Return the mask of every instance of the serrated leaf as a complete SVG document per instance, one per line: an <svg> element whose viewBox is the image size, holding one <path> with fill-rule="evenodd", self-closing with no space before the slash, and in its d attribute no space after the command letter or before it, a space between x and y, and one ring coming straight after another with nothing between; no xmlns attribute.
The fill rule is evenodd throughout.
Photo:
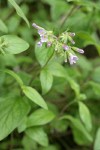
<svg viewBox="0 0 100 150"><path fill-rule="evenodd" d="M51 89L53 82L53 76L52 75L48 70L44 69L43 69L40 74L40 78L42 90L42 93L45 94Z"/></svg>
<svg viewBox="0 0 100 150"><path fill-rule="evenodd" d="M10 98L5 98L5 100L1 101L0 102L0 141L10 134L16 127L18 127L21 122L22 119L26 116L29 111L30 107L29 107L28 103L25 102L24 99L23 99L19 97L13 98L15 97L8 97Z"/></svg>
<svg viewBox="0 0 100 150"><path fill-rule="evenodd" d="M92 127L92 125L91 116L88 108L84 103L80 102L78 103L79 105L79 111L80 117L86 127L88 131L91 131Z"/></svg>
<svg viewBox="0 0 100 150"><path fill-rule="evenodd" d="M22 10L17 4L14 0L8 0L10 4L14 7L18 15L22 18L23 18L26 23L27 23L28 27L30 27L29 21L28 20L24 14Z"/></svg>
<svg viewBox="0 0 100 150"><path fill-rule="evenodd" d="M39 109L37 110L30 115L27 120L27 125L28 127L32 126L43 125L48 123L54 119L55 115L49 110L41 109Z"/></svg>
<svg viewBox="0 0 100 150"><path fill-rule="evenodd" d="M1 36L0 39L4 41L5 45L3 48L2 48L5 54L17 54L22 52L28 49L29 48L29 44L27 42L20 38L14 35L3 35L5 36Z"/></svg>
<svg viewBox="0 0 100 150"><path fill-rule="evenodd" d="M48 139L47 135L42 128L38 127L33 127L35 128L30 128L26 130L26 132L27 136L28 136L39 144L43 146L48 146Z"/></svg>
<svg viewBox="0 0 100 150"><path fill-rule="evenodd" d="M38 105L45 109L48 109L47 105L43 98L41 96L34 88L27 86L23 86L22 89L25 95L31 100Z"/></svg>

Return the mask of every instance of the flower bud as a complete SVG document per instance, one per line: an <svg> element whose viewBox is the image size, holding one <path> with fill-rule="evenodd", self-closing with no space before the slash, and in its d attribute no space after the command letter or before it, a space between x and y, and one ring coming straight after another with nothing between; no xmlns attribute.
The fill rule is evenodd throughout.
<svg viewBox="0 0 100 150"><path fill-rule="evenodd" d="M82 53L83 55L84 51L84 50L79 48L77 48L77 52Z"/></svg>
<svg viewBox="0 0 100 150"><path fill-rule="evenodd" d="M64 44L62 45L64 46L62 46L65 51L69 50L69 46L68 46Z"/></svg>
<svg viewBox="0 0 100 150"><path fill-rule="evenodd" d="M84 50L76 47L72 47L73 50L78 52L82 54L84 53Z"/></svg>
<svg viewBox="0 0 100 150"><path fill-rule="evenodd" d="M75 35L75 33L69 32L69 36L70 36L74 37Z"/></svg>
<svg viewBox="0 0 100 150"><path fill-rule="evenodd" d="M68 35L68 40L73 44L75 44L75 41L69 36Z"/></svg>

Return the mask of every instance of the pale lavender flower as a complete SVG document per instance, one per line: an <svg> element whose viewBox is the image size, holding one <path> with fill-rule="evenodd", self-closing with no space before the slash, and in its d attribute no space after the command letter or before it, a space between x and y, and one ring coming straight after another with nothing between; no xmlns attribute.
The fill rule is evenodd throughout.
<svg viewBox="0 0 100 150"><path fill-rule="evenodd" d="M43 43L48 41L48 37L45 35L44 35L40 37L41 42Z"/></svg>
<svg viewBox="0 0 100 150"><path fill-rule="evenodd" d="M43 28L34 23L31 25L38 30L38 34L40 35L40 41L37 43L39 47L41 47L43 43L48 41L48 38L46 30Z"/></svg>
<svg viewBox="0 0 100 150"><path fill-rule="evenodd" d="M77 63L75 62L79 59L78 58L77 56L72 54L71 52L69 55L69 61L71 65L75 63Z"/></svg>
<svg viewBox="0 0 100 150"><path fill-rule="evenodd" d="M69 45L65 44L67 43L67 40L73 44L75 44L74 40L73 39L74 35L75 37L75 33L70 32L66 32L61 34L60 38L55 36L52 31L48 31L34 23L32 25L36 30L37 28L37 31L40 37L40 41L36 44L40 47L42 47L43 43L46 43L47 47L51 47L49 46L54 45L54 47L55 51L63 57L64 57L64 61L67 62L69 60L70 65L73 65L78 59L78 58L74 53L74 51L78 52L83 54L84 52L84 50L79 48L70 46L70 43Z"/></svg>
<svg viewBox="0 0 100 150"><path fill-rule="evenodd" d="M40 36L44 36L46 34L46 30L44 29L40 29L39 28L38 33Z"/></svg>
<svg viewBox="0 0 100 150"><path fill-rule="evenodd" d="M33 22L32 26L37 29L39 29L37 30L41 29L41 27L34 23Z"/></svg>
<svg viewBox="0 0 100 150"><path fill-rule="evenodd" d="M42 47L42 42L40 41L36 44L40 47Z"/></svg>
<svg viewBox="0 0 100 150"><path fill-rule="evenodd" d="M67 51L69 48L70 47L64 44L63 46L62 46L65 51Z"/></svg>
<svg viewBox="0 0 100 150"><path fill-rule="evenodd" d="M78 47L76 51L83 54L84 52L84 50L79 48Z"/></svg>
<svg viewBox="0 0 100 150"><path fill-rule="evenodd" d="M46 34L46 30L43 28L34 23L31 25L38 30L38 34L41 36L44 36Z"/></svg>

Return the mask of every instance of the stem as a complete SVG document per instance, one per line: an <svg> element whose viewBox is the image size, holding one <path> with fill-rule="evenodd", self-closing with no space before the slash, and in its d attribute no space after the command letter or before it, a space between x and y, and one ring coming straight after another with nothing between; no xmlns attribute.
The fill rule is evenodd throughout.
<svg viewBox="0 0 100 150"><path fill-rule="evenodd" d="M29 87L31 85L33 80L34 80L34 78L38 76L40 72L40 68L39 70L37 70L36 74L33 76L32 77L29 82Z"/></svg>
<svg viewBox="0 0 100 150"><path fill-rule="evenodd" d="M13 150L13 133L11 133L10 146L10 150Z"/></svg>
<svg viewBox="0 0 100 150"><path fill-rule="evenodd" d="M60 27L61 29L69 17L70 16L74 13L72 12L76 12L74 11L80 8L80 6L73 5L75 6L72 6L70 10L68 10L70 11L66 13L61 20L60 25Z"/></svg>
<svg viewBox="0 0 100 150"><path fill-rule="evenodd" d="M77 102L76 99L73 101L72 101L67 105L65 105L65 108L64 106L60 113L61 116L65 111L67 109L73 104Z"/></svg>
<svg viewBox="0 0 100 150"><path fill-rule="evenodd" d="M45 64L42 68L43 70L45 67L52 58L54 54L54 50L53 52Z"/></svg>
<svg viewBox="0 0 100 150"><path fill-rule="evenodd" d="M45 64L41 69L38 69L34 77L33 75L29 83L29 85L31 85L33 80L34 80L34 78L38 76L41 70L45 68L45 67L51 59L53 57L54 53L54 50L53 52Z"/></svg>

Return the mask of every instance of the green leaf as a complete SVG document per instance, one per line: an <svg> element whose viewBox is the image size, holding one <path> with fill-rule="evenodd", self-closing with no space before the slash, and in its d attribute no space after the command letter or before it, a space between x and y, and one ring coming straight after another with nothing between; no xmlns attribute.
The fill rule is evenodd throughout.
<svg viewBox="0 0 100 150"><path fill-rule="evenodd" d="M84 103L80 102L78 103L79 105L79 111L80 117L86 127L88 131L91 131L92 127L92 124L90 112L88 108Z"/></svg>
<svg viewBox="0 0 100 150"><path fill-rule="evenodd" d="M66 132L69 126L68 121L64 120L55 119L52 123L52 125L56 131L61 132Z"/></svg>
<svg viewBox="0 0 100 150"><path fill-rule="evenodd" d="M93 45L97 48L99 55L100 53L100 46L99 42L96 41L96 38L91 36L92 35L87 32L81 31L83 32L79 32L77 36L79 37L80 40L81 38L81 43L82 43L84 48L85 47L88 45Z"/></svg>
<svg viewBox="0 0 100 150"><path fill-rule="evenodd" d="M7 97L9 98L5 98L5 100L0 101L0 141L10 134L16 127L18 127L21 122L22 119L26 116L29 111L30 107L29 107L28 103L25 102L24 99L23 99L19 97Z"/></svg>
<svg viewBox="0 0 100 150"><path fill-rule="evenodd" d="M50 122L54 119L55 115L49 110L41 109L39 109L34 112L28 117L27 124L28 127L33 126L42 125L46 124Z"/></svg>
<svg viewBox="0 0 100 150"><path fill-rule="evenodd" d="M92 1L82 0L84 1L80 0L76 0L77 4L88 8L89 7L91 7L92 9L92 7L100 10L100 8L97 3L96 3Z"/></svg>
<svg viewBox="0 0 100 150"><path fill-rule="evenodd" d="M73 126L72 127L72 132L74 139L75 142L79 145L87 145L87 146L91 145L91 142L83 135L82 134L78 129Z"/></svg>
<svg viewBox="0 0 100 150"><path fill-rule="evenodd" d="M92 65L88 59L86 59L86 57L80 55L78 56L80 60L80 61L77 62L77 63L82 70L86 72L88 72L92 70ZM84 64L84 65L83 66L83 64Z"/></svg>
<svg viewBox="0 0 100 150"><path fill-rule="evenodd" d="M10 4L14 7L18 15L22 18L23 18L26 23L27 23L28 27L30 27L29 21L28 20L21 9L14 0L8 0Z"/></svg>
<svg viewBox="0 0 100 150"><path fill-rule="evenodd" d="M50 145L47 147L41 147L40 150L60 150L59 146L57 145Z"/></svg>
<svg viewBox="0 0 100 150"><path fill-rule="evenodd" d="M85 0L65 0L68 2L74 2L74 4L85 7L85 8L89 8L90 6L91 10L93 8L100 9L100 8L97 3L94 2L90 0L89 1Z"/></svg>
<svg viewBox="0 0 100 150"><path fill-rule="evenodd" d="M58 63L56 62L53 62L49 63L46 67L46 69L53 75L59 77L64 77L69 83L71 87L75 92L78 98L80 92L80 88L78 84L71 78L69 76L67 73L67 70L62 66Z"/></svg>
<svg viewBox="0 0 100 150"><path fill-rule="evenodd" d="M24 131L25 131L25 130L27 127L26 123L27 121L27 117L24 117L21 122L19 126L18 127L18 132L20 133Z"/></svg>
<svg viewBox="0 0 100 150"><path fill-rule="evenodd" d="M100 127L97 131L97 132L94 145L94 150L99 150L100 148Z"/></svg>
<svg viewBox="0 0 100 150"><path fill-rule="evenodd" d="M44 66L52 55L53 53L53 49L51 48L47 48L44 44L42 47L38 47L38 46L36 43L35 50L35 54L38 61L42 67Z"/></svg>
<svg viewBox="0 0 100 150"><path fill-rule="evenodd" d="M23 86L22 89L25 95L31 100L38 105L45 109L48 109L47 105L44 100L41 96L34 88L27 86Z"/></svg>
<svg viewBox="0 0 100 150"><path fill-rule="evenodd" d="M30 81L30 78L32 78L32 75L23 71L19 71L18 74L26 86L27 85L28 85Z"/></svg>
<svg viewBox="0 0 100 150"><path fill-rule="evenodd" d="M33 127L35 128L30 128L26 130L26 132L27 136L28 136L39 144L46 147L47 145L48 147L48 139L47 135L42 128L38 127Z"/></svg>
<svg viewBox="0 0 100 150"><path fill-rule="evenodd" d="M96 83L92 81L91 81L88 83L92 86L94 93L98 96L100 96L100 84L98 83Z"/></svg>
<svg viewBox="0 0 100 150"><path fill-rule="evenodd" d="M36 150L37 148L37 143L30 138L29 136L25 135L24 136L22 140L23 150Z"/></svg>
<svg viewBox="0 0 100 150"><path fill-rule="evenodd" d="M45 94L51 89L53 82L53 76L52 75L48 70L44 69L43 69L40 74L40 78L42 89L42 93Z"/></svg>
<svg viewBox="0 0 100 150"><path fill-rule="evenodd" d="M0 89L5 80L5 73L1 71L0 72Z"/></svg>
<svg viewBox="0 0 100 150"><path fill-rule="evenodd" d="M4 22L0 19L0 31L1 31L5 33L9 32L8 31L8 29Z"/></svg>
<svg viewBox="0 0 100 150"><path fill-rule="evenodd" d="M100 84L100 67L96 67L98 68L95 68L94 72L92 74L92 78L95 82L99 82Z"/></svg>
<svg viewBox="0 0 100 150"><path fill-rule="evenodd" d="M14 35L3 35L5 36L1 36L0 39L1 40L2 40L5 45L6 46L2 47L3 50L5 54L17 54L22 52L29 48L29 44L27 42L20 38Z"/></svg>
<svg viewBox="0 0 100 150"><path fill-rule="evenodd" d="M18 75L14 72L10 70L6 69L5 71L4 69L4 72L9 74L10 75L14 78L15 78L17 82L18 82L20 86L23 86L23 82Z"/></svg>
<svg viewBox="0 0 100 150"><path fill-rule="evenodd" d="M51 72L52 75L59 77L66 77L67 79L67 76L65 68L60 65L60 64L56 62L53 62L49 63L46 67L47 71L48 69L50 73Z"/></svg>
<svg viewBox="0 0 100 150"><path fill-rule="evenodd" d="M81 139L79 138L79 134L83 140L84 138L86 143L86 140L88 142L92 142L93 141L92 137L89 132L88 132L80 121L81 120L76 119L78 118L73 118L72 116L66 115L62 117L62 119L66 119L70 121L73 132L75 133L78 133L78 136L76 136L76 134L75 135L75 139L77 143L81 145L82 144L83 144Z"/></svg>
<svg viewBox="0 0 100 150"><path fill-rule="evenodd" d="M78 83L77 83L71 78L69 78L68 82L69 82L71 87L74 91L76 95L77 98L80 99L81 99L80 91L80 87Z"/></svg>
<svg viewBox="0 0 100 150"><path fill-rule="evenodd" d="M5 54L7 55L0 55L0 59L3 59L3 63L5 63L5 66L16 67L18 65L17 58L16 59L15 55L9 54Z"/></svg>
<svg viewBox="0 0 100 150"><path fill-rule="evenodd" d="M56 0L58 1L54 0L56 1L52 0L48 1L50 0L42 0L43 2L48 4L51 5L51 10L50 8L51 14L51 16L54 21L58 20L68 9L68 5L67 5L66 1L60 0ZM58 10L59 7L59 12ZM57 26L56 27L57 29Z"/></svg>

